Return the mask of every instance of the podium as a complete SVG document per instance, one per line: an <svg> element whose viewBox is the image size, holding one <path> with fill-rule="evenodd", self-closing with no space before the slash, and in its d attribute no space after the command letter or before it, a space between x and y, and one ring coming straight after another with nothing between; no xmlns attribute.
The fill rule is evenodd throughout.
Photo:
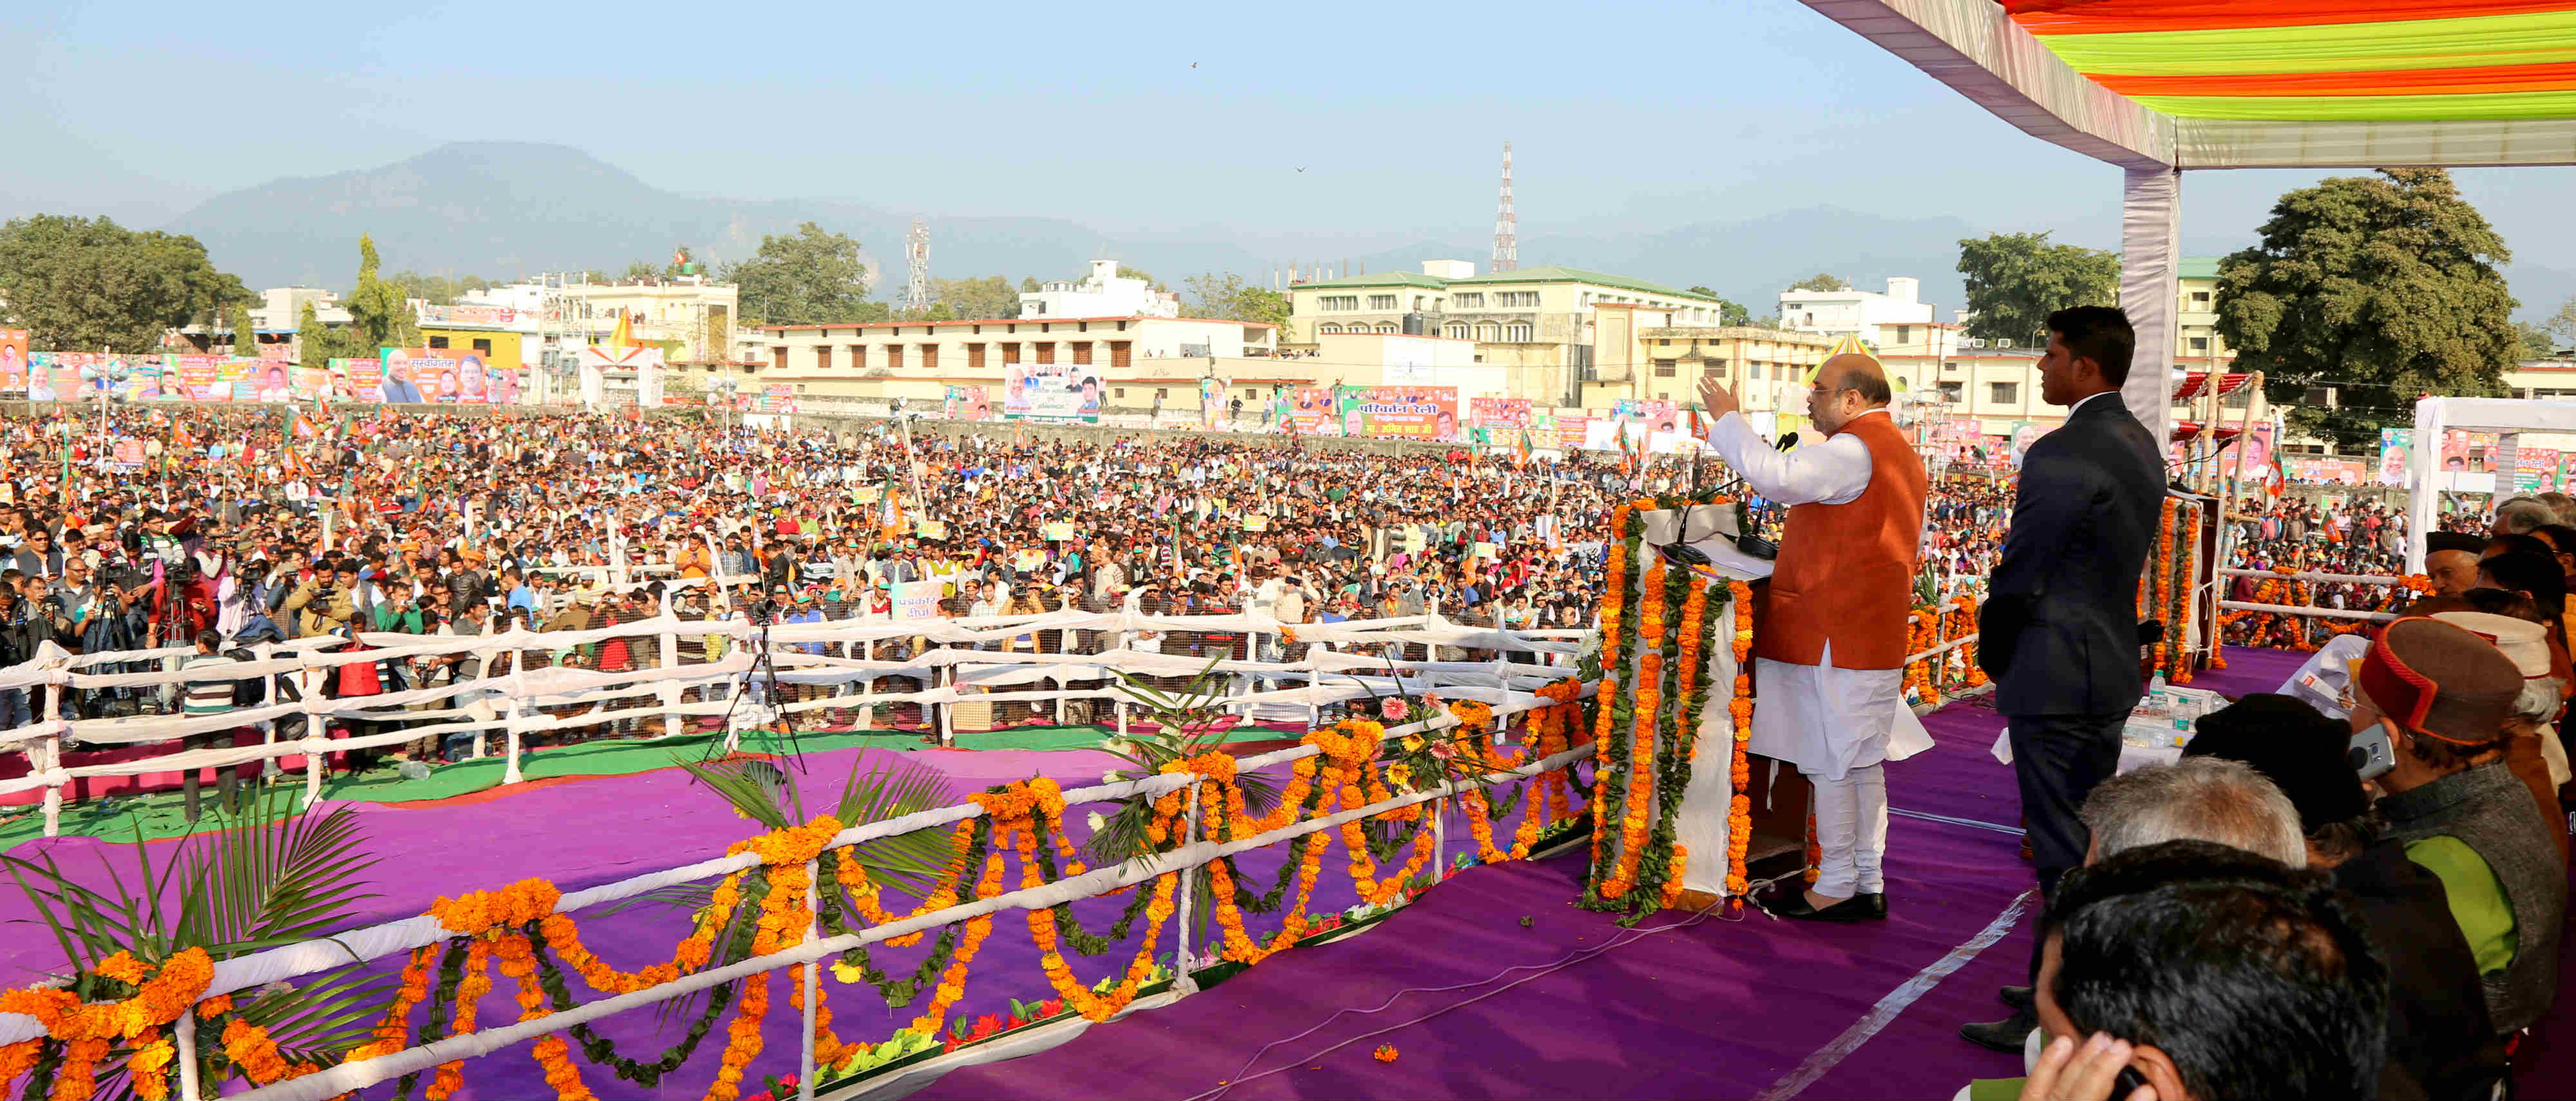
<svg viewBox="0 0 2576 1101"><path fill-rule="evenodd" d="M1798 771L1748 753L1749 711L1736 705L1750 699L1749 653L1761 620L1759 596L1772 564L1739 548L1740 507L1723 497L1635 501L1614 511L1607 577L1616 588L1605 599L1599 667L1604 686L1590 709L1604 762L1594 778L1595 862L1587 878L1585 906L1638 913L1660 906L1703 906L1746 893L1753 862L1765 862L1767 871L1793 872L1802 862L1769 863L1805 853L1810 793Z"/></svg>

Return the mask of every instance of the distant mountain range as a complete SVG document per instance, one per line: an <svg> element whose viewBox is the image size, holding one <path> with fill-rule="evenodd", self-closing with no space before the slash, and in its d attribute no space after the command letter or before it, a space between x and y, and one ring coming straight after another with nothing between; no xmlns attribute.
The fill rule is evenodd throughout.
<svg viewBox="0 0 2576 1101"><path fill-rule="evenodd" d="M860 203L828 199L740 200L667 192L574 148L529 143L457 143L390 165L314 178L283 179L211 198L166 226L204 241L216 263L255 286L345 286L353 280L358 236L372 234L389 269L502 279L553 270L621 269L632 260L661 261L682 244L710 263L748 256L764 234L789 232L806 220L859 239L883 290L901 279L900 256L909 218ZM1654 233L1589 236L1544 233L1523 239L1523 264L1566 264L1686 287L1704 284L1761 312L1789 282L1831 270L1869 289L1893 274L1923 278L1927 297L1953 306L1959 301L1954 242L1977 231L1957 218L1897 219L1827 208L1691 225ZM1462 257L1485 267L1491 240L1445 233L1403 248L1353 256L1346 243L1325 239L1264 256L1235 241L1156 234L1124 241L1061 218L929 218L934 275L1072 278L1094 257L1113 257L1172 283L1201 272L1234 272L1259 281L1291 260L1417 271L1423 260Z"/></svg>
<svg viewBox="0 0 2576 1101"><path fill-rule="evenodd" d="M371 233L389 270L509 280L550 270L620 271L632 260L662 261L680 244L710 264L749 256L764 234L787 233L806 220L859 240L881 297L902 281L901 248L910 218L858 202L828 199L740 200L665 191L575 148L532 143L452 143L395 164L320 177L283 179L210 198L165 226L204 241L215 263L256 287L299 285L345 288L354 280L357 238ZM1763 316L1790 282L1829 271L1866 290L1882 290L1889 276L1914 276L1945 316L1965 300L1955 265L1958 240L1990 230L1953 217L1903 218L1823 207L1637 233L1579 234L1531 227L1518 249L1523 265L1562 264L1686 287L1703 284ZM1417 270L1424 259L1468 259L1485 269L1491 237L1470 229L1437 232L1405 247L1354 254L1349 242L1325 238L1256 250L1219 227L1115 237L1067 220L1042 217L930 217L931 271L939 277L1074 278L1091 258L1115 258L1177 286L1201 272L1233 272L1259 282L1289 262L1355 263L1367 271ZM2543 316L2576 292L2576 273L2524 264L2510 270L2526 316Z"/></svg>

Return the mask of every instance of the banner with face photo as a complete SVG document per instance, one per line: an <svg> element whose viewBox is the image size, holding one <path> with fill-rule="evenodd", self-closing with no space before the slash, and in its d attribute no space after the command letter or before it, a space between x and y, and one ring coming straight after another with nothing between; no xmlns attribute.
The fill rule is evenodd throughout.
<svg viewBox="0 0 2576 1101"><path fill-rule="evenodd" d="M1452 441L1459 438L1459 407L1457 387L1439 386L1339 387L1340 412L1345 435Z"/></svg>
<svg viewBox="0 0 2576 1101"><path fill-rule="evenodd" d="M383 403L387 401L386 390L387 380L383 361L372 358L335 358L330 361L331 384L336 398L363 403Z"/></svg>
<svg viewBox="0 0 2576 1101"><path fill-rule="evenodd" d="M26 395L30 387L29 330L23 329L0 328L0 397L21 397Z"/></svg>
<svg viewBox="0 0 2576 1101"><path fill-rule="evenodd" d="M1532 403L1526 399L1511 399L1487 397L1476 397L1469 401L1472 423L1490 429L1526 430L1532 427Z"/></svg>
<svg viewBox="0 0 2576 1101"><path fill-rule="evenodd" d="M1086 423L1098 423L1104 389L1099 363L1020 363L1005 364L1001 414L1004 418Z"/></svg>
<svg viewBox="0 0 2576 1101"><path fill-rule="evenodd" d="M1327 388L1298 388L1289 391L1287 420L1297 433L1311 435L1338 435L1342 433L1336 398L1332 390Z"/></svg>
<svg viewBox="0 0 2576 1101"><path fill-rule="evenodd" d="M2381 432L2381 447L2378 466L2378 483L2387 486L2404 486L2407 482L2409 464L2413 451L2413 438L2412 429L2383 428Z"/></svg>

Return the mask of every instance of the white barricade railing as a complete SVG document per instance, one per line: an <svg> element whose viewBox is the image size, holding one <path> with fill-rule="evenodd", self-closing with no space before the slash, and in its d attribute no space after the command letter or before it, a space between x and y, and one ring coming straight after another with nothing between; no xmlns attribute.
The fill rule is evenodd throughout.
<svg viewBox="0 0 2576 1101"><path fill-rule="evenodd" d="M1583 632L1518 632L1452 625L1436 615L1287 626L1260 614L1182 616L1074 611L934 620L831 620L760 627L742 620L685 620L667 613L602 628L457 637L358 632L354 651L337 638L297 640L258 660L206 669L84 672L107 664L152 663L190 651L152 650L75 656L49 644L34 660L0 671L0 686L45 690L47 720L0 733L0 749L27 753L29 773L0 782L0 794L43 789L46 836L57 835L65 787L76 779L185 771L301 756L307 801L320 798L327 754L471 734L479 757L494 734L503 738L504 783L518 783L528 735L621 723L660 728L637 738L674 736L685 719L733 714L747 692L784 715L846 709L867 717L881 704L921 706L925 727L953 743L957 705L1109 700L1123 734L1129 708L1110 670L1183 679L1209 667L1211 659L1113 646L1097 654L968 649L1053 632L1091 632L1123 642L1147 631L1246 636L1246 653L1261 655L1265 636L1308 645L1300 661L1215 659L1214 670L1234 680L1225 706L1247 718L1264 705L1302 708L1311 724L1332 704L1436 678L1455 688L1503 692L1566 676ZM61 719L63 691L174 686L207 679L268 681L272 703L217 714ZM461 656L478 662L488 675L402 691L332 697L321 689L343 666ZM65 766L65 749L153 743L259 728L260 745L202 747L123 761ZM616 672L559 666L527 669L525 656L649 638L656 661ZM725 639L725 657L684 665L677 660L681 639ZM914 640L933 647L895 661L863 656L887 640ZM1489 651L1541 660L1439 661L1441 649ZM342 739L328 737L332 720L402 727ZM780 685L831 688L808 699L766 698L771 677ZM1422 646L1425 660L1389 658L1370 651ZM915 691L875 691L889 677L922 684ZM300 736L279 739L278 723L301 721ZM294 682L300 699L282 703L281 680ZM750 650L765 639L770 649L763 668ZM589 708L577 714L549 715L545 708Z"/></svg>
<svg viewBox="0 0 2576 1101"><path fill-rule="evenodd" d="M2288 605L2223 599L2217 602L2221 612L2247 612L2292 617L2365 620L2379 622L2394 620L2398 616L2392 612L2299 605ZM2310 583L2403 586L2409 579L2391 575L2357 575L2314 572L2285 573L2274 570L2259 570L2229 567L2216 571L2223 576Z"/></svg>
<svg viewBox="0 0 2576 1101"><path fill-rule="evenodd" d="M768 971L805 964L809 996L820 960L853 948L1009 909L1037 910L1107 893L1158 877L1400 808L1448 798L1462 790L1537 776L1593 756L1588 742L1522 765L1432 787L1222 844L1199 840L1165 853L887 923L698 972L650 988L594 1000L541 1018L455 1036L232 1096L267 1101L326 1098L456 1060L478 1057L537 1036ZM324 972L356 962L396 957L455 937L433 916L418 916L216 962L206 999ZM561 896L553 912L566 914L678 884L714 879L756 865L757 855L738 854L656 871ZM986 813L971 801L844 830L828 844L836 848L964 822ZM1067 805L1158 795L1194 785L1200 774L1176 772L1062 792ZM1467 683L1428 683L1461 699L1485 699L1493 706L1497 731L1506 728L1511 715L1556 704L1531 692ZM1240 759L1238 772L1286 765L1319 754L1319 746L1302 745ZM36 1038L44 1028L28 1015L0 1014L0 1045ZM814 1097L814 1031L810 1014L802 1034L800 1097ZM1455 727L1457 719L1442 713L1427 721L1386 728L1387 737ZM1177 958L1188 959L1192 936L1185 908L1175 920ZM175 1025L182 1053L195 1049L194 1013L185 1013ZM197 1101L207 1093L192 1073L183 1073L177 1095L184 1101ZM1436 881L1447 860L1437 851L1427 865ZM457 893L500 884L456 884ZM1435 829L1435 848L1446 839Z"/></svg>

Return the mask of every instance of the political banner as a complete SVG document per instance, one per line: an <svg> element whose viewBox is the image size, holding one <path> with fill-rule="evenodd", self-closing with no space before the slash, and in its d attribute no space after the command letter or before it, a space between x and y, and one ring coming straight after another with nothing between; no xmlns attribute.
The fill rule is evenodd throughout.
<svg viewBox="0 0 2576 1101"><path fill-rule="evenodd" d="M2562 453L2559 449L2526 447L2518 448L2516 455L2517 468L2514 485L2517 492L2527 493L2558 492Z"/></svg>
<svg viewBox="0 0 2576 1101"><path fill-rule="evenodd" d="M2011 468L2019 469L2030 446L2049 431L2051 426L2036 422L2017 422L2010 437L2009 458Z"/></svg>
<svg viewBox="0 0 2576 1101"><path fill-rule="evenodd" d="M29 390L29 330L0 328L0 397L23 397Z"/></svg>
<svg viewBox="0 0 2576 1101"><path fill-rule="evenodd" d="M892 586L891 601L895 619L904 621L936 619L940 617L939 603L943 596L943 583L934 581L897 582Z"/></svg>
<svg viewBox="0 0 2576 1101"><path fill-rule="evenodd" d="M217 375L225 357L205 355L172 355L164 356L164 380L161 389L165 397L189 401L208 402L229 400L229 392L216 394Z"/></svg>
<svg viewBox="0 0 2576 1101"><path fill-rule="evenodd" d="M328 362L334 396L361 403L383 403L387 401L385 369L382 360L370 358L334 358Z"/></svg>
<svg viewBox="0 0 2576 1101"><path fill-rule="evenodd" d="M2409 466L2413 452L2413 434L2411 429L2382 428L2377 481L2386 486L2402 486L2407 484Z"/></svg>
<svg viewBox="0 0 2576 1101"><path fill-rule="evenodd" d="M1098 423L1104 390L1099 363L1005 363L1001 415L1007 418L1086 423Z"/></svg>
<svg viewBox="0 0 2576 1101"><path fill-rule="evenodd" d="M1639 431L1645 433L1686 431L1688 426L1682 423L1682 411L1671 401L1653 400L1619 399L1613 403L1612 420L1623 420L1643 426Z"/></svg>
<svg viewBox="0 0 2576 1101"><path fill-rule="evenodd" d="M460 404L492 404L500 400L496 392L494 372L485 353L467 351L456 357L456 374L458 386L455 401ZM639 373L639 403L651 406L661 405L661 385L660 366L657 361Z"/></svg>
<svg viewBox="0 0 2576 1101"><path fill-rule="evenodd" d="M987 388L980 386L952 386L946 388L943 400L943 414L948 420L985 421L995 416Z"/></svg>
<svg viewBox="0 0 2576 1101"><path fill-rule="evenodd" d="M935 540L946 540L948 536L948 524L944 521L923 519L916 522L915 533L920 539Z"/></svg>
<svg viewBox="0 0 2576 1101"><path fill-rule="evenodd" d="M418 360L426 358L426 349L380 348L379 353L380 375L378 389L380 396L377 400L387 404L418 404L428 401L435 392L435 377L421 374Z"/></svg>
<svg viewBox="0 0 2576 1101"><path fill-rule="evenodd" d="M1290 407L1287 416L1288 422L1297 433L1313 435L1340 435L1341 429L1337 400L1333 390L1328 388L1299 388L1289 391L1288 398Z"/></svg>
<svg viewBox="0 0 2576 1101"><path fill-rule="evenodd" d="M1471 421L1478 426L1487 429L1525 430L1532 427L1532 406L1530 400L1484 397L1470 399Z"/></svg>
<svg viewBox="0 0 2576 1101"><path fill-rule="evenodd" d="M1436 440L1458 439L1458 388L1430 386L1339 387L1340 415L1345 435Z"/></svg>
<svg viewBox="0 0 2576 1101"><path fill-rule="evenodd" d="M765 384L761 393L756 396L755 407L759 412L776 413L793 413L797 411L794 395L794 384L772 383Z"/></svg>
<svg viewBox="0 0 2576 1101"><path fill-rule="evenodd" d="M111 461L116 464L126 466L142 466L145 462L145 445L142 440L134 438L126 438L115 441Z"/></svg>
<svg viewBox="0 0 2576 1101"><path fill-rule="evenodd" d="M97 358L94 354L30 352L28 356L27 371L27 398L39 401L62 400L80 400L87 397L78 376L76 362Z"/></svg>
<svg viewBox="0 0 2576 1101"><path fill-rule="evenodd" d="M2360 459L2313 457L2301 457L2285 460L2284 467L2291 481L2306 484L2361 485L2370 475L2369 467Z"/></svg>
<svg viewBox="0 0 2576 1101"><path fill-rule="evenodd" d="M1199 380L1199 395L1202 427L1214 428L1225 412L1225 385L1223 381L1213 377L1204 377Z"/></svg>
<svg viewBox="0 0 2576 1101"><path fill-rule="evenodd" d="M1587 410L1559 408L1554 415L1555 446L1561 451L1570 452L1585 445L1587 425L1592 420Z"/></svg>
<svg viewBox="0 0 2576 1101"><path fill-rule="evenodd" d="M1050 521L1041 526L1041 538L1048 541L1061 541L1070 540L1075 537L1075 526L1069 521Z"/></svg>
<svg viewBox="0 0 2576 1101"><path fill-rule="evenodd" d="M2493 433L2476 433L2458 429L2445 430L2442 443L2440 470L2445 473L2490 473L2490 457L2500 444L2500 437Z"/></svg>

